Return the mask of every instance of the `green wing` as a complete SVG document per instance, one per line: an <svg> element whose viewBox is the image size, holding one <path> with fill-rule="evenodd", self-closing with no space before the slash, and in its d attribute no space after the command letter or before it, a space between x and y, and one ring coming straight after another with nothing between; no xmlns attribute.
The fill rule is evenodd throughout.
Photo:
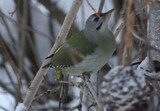
<svg viewBox="0 0 160 111"><path fill-rule="evenodd" d="M52 65L57 66L68 66L73 65L77 63L78 63L83 60L84 57L92 53L97 46L97 45L91 42L89 42L85 37L83 29L82 31L81 31L74 35L69 38L62 46L57 49L53 55L52 60L51 58Z"/></svg>

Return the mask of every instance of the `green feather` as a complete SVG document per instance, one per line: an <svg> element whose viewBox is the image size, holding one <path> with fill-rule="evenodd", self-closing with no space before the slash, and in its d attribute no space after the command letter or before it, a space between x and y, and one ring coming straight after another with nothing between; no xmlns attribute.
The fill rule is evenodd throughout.
<svg viewBox="0 0 160 111"><path fill-rule="evenodd" d="M61 47L57 48L57 49L54 54L51 60L52 64L52 65L57 66L63 66L61 67L70 66L80 62L84 59L85 56L89 55L94 52L94 50L97 46L97 45L93 43L88 41L85 36L84 33L83 29L82 31L79 32L69 38Z"/></svg>
<svg viewBox="0 0 160 111"><path fill-rule="evenodd" d="M97 46L97 45L93 43L88 41L85 36L84 33L84 31L82 30L69 38L63 45L58 48L57 49L51 56L52 57L51 60L52 65L55 66L55 71L56 79L59 80L67 81L68 79L68 75L63 73L63 71L61 67L65 67L73 65L82 61L85 57L85 56L89 55L94 52L94 51ZM61 95L67 95L68 89L68 85L64 84L62 84L62 90L63 94Z"/></svg>

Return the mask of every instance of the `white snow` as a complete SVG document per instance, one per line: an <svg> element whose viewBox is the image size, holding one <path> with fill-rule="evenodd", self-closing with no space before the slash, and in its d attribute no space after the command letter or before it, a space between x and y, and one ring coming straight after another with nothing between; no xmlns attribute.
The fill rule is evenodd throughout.
<svg viewBox="0 0 160 111"><path fill-rule="evenodd" d="M27 109L23 103L19 103L18 106L17 106L15 111L26 111Z"/></svg>
<svg viewBox="0 0 160 111"><path fill-rule="evenodd" d="M4 111L5 110L1 109L2 108L6 109L10 111L14 111L13 110L15 103L15 101L13 96L6 92L1 88L0 89L0 107L1 107L0 110L0 111ZM2 74L2 73L1 72L1 74Z"/></svg>

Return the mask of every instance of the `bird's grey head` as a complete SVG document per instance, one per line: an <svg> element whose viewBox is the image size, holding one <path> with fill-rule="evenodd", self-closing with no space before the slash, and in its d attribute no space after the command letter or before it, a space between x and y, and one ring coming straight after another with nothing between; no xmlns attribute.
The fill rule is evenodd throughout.
<svg viewBox="0 0 160 111"><path fill-rule="evenodd" d="M85 26L84 32L86 37L87 37L87 39L92 41L94 36L97 37L99 33L102 28L103 27L108 28L107 24L105 23L108 23L109 19L110 19L111 13L113 10L113 9L105 13L95 13L90 16L87 20ZM92 37L91 39L89 38Z"/></svg>

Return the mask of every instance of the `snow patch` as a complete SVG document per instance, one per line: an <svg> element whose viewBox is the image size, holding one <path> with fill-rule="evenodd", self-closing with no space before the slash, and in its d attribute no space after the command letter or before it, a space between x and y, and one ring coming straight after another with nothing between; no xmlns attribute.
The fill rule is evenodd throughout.
<svg viewBox="0 0 160 111"><path fill-rule="evenodd" d="M23 103L19 103L18 106L17 106L15 111L26 111L27 109Z"/></svg>

